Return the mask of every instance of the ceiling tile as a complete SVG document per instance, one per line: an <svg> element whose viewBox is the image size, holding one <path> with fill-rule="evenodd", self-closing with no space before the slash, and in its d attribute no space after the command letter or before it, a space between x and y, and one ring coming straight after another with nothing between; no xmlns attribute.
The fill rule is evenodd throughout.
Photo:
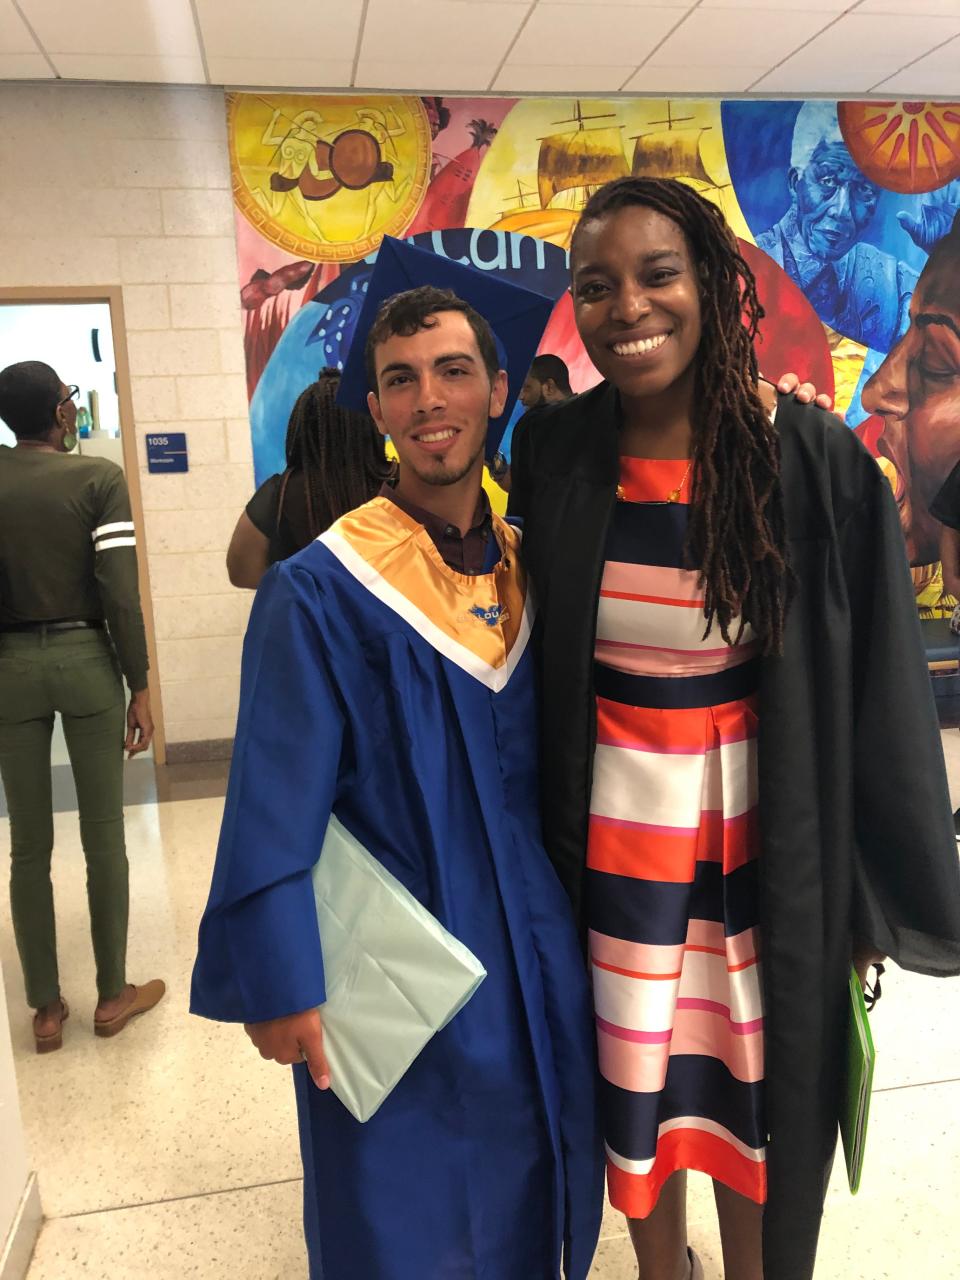
<svg viewBox="0 0 960 1280"><path fill-rule="evenodd" d="M399 61L392 59L371 59L361 58L354 84L359 89L389 89L415 93L470 92L484 92L498 67L498 62L477 63L452 60L442 65L428 57L418 61Z"/></svg>
<svg viewBox="0 0 960 1280"><path fill-rule="evenodd" d="M45 58L39 52L29 53L12 53L0 52L0 80L6 80L54 78L54 74Z"/></svg>
<svg viewBox="0 0 960 1280"><path fill-rule="evenodd" d="M14 7L12 0L0 0L0 54L38 53L37 46L26 24Z"/></svg>
<svg viewBox="0 0 960 1280"><path fill-rule="evenodd" d="M951 96L960 101L960 76L957 69L960 65L960 38L956 38L908 66L897 72L877 86L877 92L905 93L922 97L927 93L942 96Z"/></svg>
<svg viewBox="0 0 960 1280"><path fill-rule="evenodd" d="M749 85L766 72L766 67L749 68L721 65L714 68L690 66L654 66L648 64L640 69L624 86L624 92L639 93L663 92L673 94L693 93L711 95L745 92Z"/></svg>
<svg viewBox="0 0 960 1280"><path fill-rule="evenodd" d="M202 84L207 83L200 54L190 57L120 54L58 53L50 55L59 75L66 79L99 80L151 83Z"/></svg>
<svg viewBox="0 0 960 1280"><path fill-rule="evenodd" d="M786 11L800 11L804 13L839 14L850 8L853 0L789 0L763 0L763 10L780 14ZM699 8L703 10L716 9L734 9L743 7L743 0L700 0ZM778 16L777 21L782 22L782 18ZM888 0L890 4L896 0ZM911 0L904 0L905 4Z"/></svg>
<svg viewBox="0 0 960 1280"><path fill-rule="evenodd" d="M659 6L638 8L620 5L605 7L600 21L593 4L578 3L561 6L537 6L509 55L517 64L565 66L590 65L609 65L611 52L615 50L621 61L637 66L646 59L657 45L684 16L679 9Z"/></svg>
<svg viewBox="0 0 960 1280"><path fill-rule="evenodd" d="M463 0L376 0L370 0L365 23L361 62L394 60L409 67L420 66L427 72L423 82L428 86L436 78L449 88L450 78L458 75L458 62L476 68L492 62L491 74L506 53L527 12L518 5L493 0L482 6Z"/></svg>
<svg viewBox="0 0 960 1280"><path fill-rule="evenodd" d="M857 14L886 14L939 16L960 18L960 0L862 0L857 9Z"/></svg>
<svg viewBox="0 0 960 1280"><path fill-rule="evenodd" d="M791 13L787 19L779 14L772 22L765 11L755 8L698 10L691 14L651 57L650 65L679 67L690 66L717 68L727 62L742 65L747 61L764 68L771 67L819 32L832 20L828 13Z"/></svg>
<svg viewBox="0 0 960 1280"><path fill-rule="evenodd" d="M805 47L800 55L805 62L851 69L856 74L859 64L889 67L891 73L960 33L960 18L930 17L919 23L913 16L863 15L858 12L844 16Z"/></svg>
<svg viewBox="0 0 960 1280"><path fill-rule="evenodd" d="M83 4L73 0L20 0L21 9L48 53L86 53L100 55L121 53L152 54L179 57L197 56L199 50L189 0L96 0L96 4Z"/></svg>
<svg viewBox="0 0 960 1280"><path fill-rule="evenodd" d="M859 59L853 65L848 58L841 66L828 63L814 63L805 59L792 59L787 63L773 70L750 86L750 93L757 97L769 92L801 96L816 95L844 96L869 94L873 86L888 72L870 64L864 65Z"/></svg>
<svg viewBox="0 0 960 1280"><path fill-rule="evenodd" d="M638 9L663 8L682 9L690 9L696 7L694 0L630 0L629 6L625 5L625 0L591 0L592 7L614 7ZM575 4L583 5L585 0L539 0L540 6L544 8Z"/></svg>
<svg viewBox="0 0 960 1280"><path fill-rule="evenodd" d="M208 54L207 60L210 82L214 84L274 87L303 87L333 89L350 88L353 66L353 58L327 59L289 57L281 59L249 57L216 57Z"/></svg>
<svg viewBox="0 0 960 1280"><path fill-rule="evenodd" d="M920 83L907 72L900 73L888 80L871 87L870 96L884 97L893 94L922 99L946 100L952 102L960 100L958 89L958 77L955 69L927 72Z"/></svg>
<svg viewBox="0 0 960 1280"><path fill-rule="evenodd" d="M508 62L503 68L492 87L495 90L511 93L551 93L564 94L598 93L605 94L618 93L625 80L634 72L634 66L533 66Z"/></svg>
<svg viewBox="0 0 960 1280"><path fill-rule="evenodd" d="M306 53L315 50L319 62L354 57L362 11L362 0L266 0L196 0L199 23L208 60L220 58L273 59L282 61L303 58ZM263 20L268 8L269 21Z"/></svg>
<svg viewBox="0 0 960 1280"><path fill-rule="evenodd" d="M834 93L842 96L866 92L927 52L960 33L960 19L930 17L920 21L906 17L849 14L751 87L753 92L816 93ZM856 50L856 57L851 57L850 50Z"/></svg>

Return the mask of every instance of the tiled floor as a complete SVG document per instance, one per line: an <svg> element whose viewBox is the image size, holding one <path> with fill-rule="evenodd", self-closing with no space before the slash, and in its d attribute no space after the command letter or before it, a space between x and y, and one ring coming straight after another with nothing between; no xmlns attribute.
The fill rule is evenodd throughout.
<svg viewBox="0 0 960 1280"><path fill-rule="evenodd" d="M189 975L221 809L213 773L193 785L172 783L159 790L176 798L132 805L127 814L132 881L131 978L165 977L170 995L158 1009L112 1041L93 1038L91 1021L95 1002L81 855L74 813L57 814L56 892L63 985L72 1007L63 1051L44 1058L33 1053L6 901L0 902L0 943L25 1122L47 1216L28 1280L131 1280L147 1275L153 1280L296 1280L307 1274L300 1227L300 1186L293 1097L288 1071L262 1062L237 1029L201 1021L186 1015ZM864 1187L854 1201L839 1172L831 1186L817 1280L874 1280L960 1276L960 1217L954 1204L960 1183L960 1143L952 1121L960 1109L960 984L892 973L873 1024L880 1054ZM722 1276L709 1187L704 1179L692 1180L689 1230L710 1280ZM598 1280L635 1280L636 1268L620 1217L609 1211L592 1275ZM945 746L960 800L960 734L945 735ZM6 846L5 823L0 822L0 849Z"/></svg>

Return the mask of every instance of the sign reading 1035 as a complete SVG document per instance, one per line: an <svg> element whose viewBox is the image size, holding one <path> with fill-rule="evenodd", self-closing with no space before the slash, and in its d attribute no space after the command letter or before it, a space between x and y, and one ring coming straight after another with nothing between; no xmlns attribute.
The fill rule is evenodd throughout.
<svg viewBox="0 0 960 1280"><path fill-rule="evenodd" d="M149 473L172 473L188 471L188 458L185 433L167 433L146 435L146 442L148 469Z"/></svg>

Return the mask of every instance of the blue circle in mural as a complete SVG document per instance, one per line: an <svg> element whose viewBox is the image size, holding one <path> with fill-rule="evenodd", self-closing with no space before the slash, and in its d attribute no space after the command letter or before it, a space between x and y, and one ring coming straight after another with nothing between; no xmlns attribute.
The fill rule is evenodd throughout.
<svg viewBox="0 0 960 1280"><path fill-rule="evenodd" d="M923 201L938 198L895 194L876 185L857 168L840 132L835 101L729 101L721 104L722 124L729 171L741 209L758 245L779 263L804 292L822 321L843 335L871 349L886 352L905 329L910 298L928 254L903 223L922 219Z"/></svg>
<svg viewBox="0 0 960 1280"><path fill-rule="evenodd" d="M285 468L284 444L290 412L303 389L317 378L322 367L343 368L351 344L377 253L344 269L338 278L298 310L284 330L260 378L250 404L250 415L256 485ZM408 239L413 244L486 271L556 300L569 286L569 255L565 250L531 236L485 229L455 228L421 233Z"/></svg>

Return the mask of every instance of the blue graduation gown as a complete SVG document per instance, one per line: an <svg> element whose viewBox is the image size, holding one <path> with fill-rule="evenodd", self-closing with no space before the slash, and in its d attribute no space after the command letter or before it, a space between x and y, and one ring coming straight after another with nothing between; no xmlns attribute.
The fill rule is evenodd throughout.
<svg viewBox="0 0 960 1280"><path fill-rule="evenodd" d="M508 524L494 521L503 554L494 572L472 579L446 567L423 527L380 497L341 520L316 543L269 572L257 595L245 644L236 746L209 902L202 921L192 992L191 1011L217 1020L258 1022L324 1004L324 975L311 878L331 812L483 963L488 975L464 1009L431 1041L370 1121L359 1124L331 1092L318 1092L303 1065L294 1068L304 1174L305 1227L312 1280L557 1280L583 1280L591 1265L602 1209L602 1165L596 1125L594 1048L587 978L568 901L542 847L538 803L536 681L529 641L532 610L517 557L518 535Z"/></svg>

